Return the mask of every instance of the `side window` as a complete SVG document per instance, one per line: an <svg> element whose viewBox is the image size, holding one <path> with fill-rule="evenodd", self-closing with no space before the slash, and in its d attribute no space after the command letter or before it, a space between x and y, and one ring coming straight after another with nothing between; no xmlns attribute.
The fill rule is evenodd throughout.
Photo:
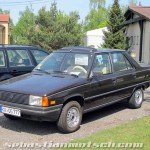
<svg viewBox="0 0 150 150"><path fill-rule="evenodd" d="M130 69L134 69L133 68L129 61L125 58L128 70Z"/></svg>
<svg viewBox="0 0 150 150"><path fill-rule="evenodd" d="M7 50L8 57L9 61L9 65L10 67L21 66L31 66L32 64L29 56L27 50Z"/></svg>
<svg viewBox="0 0 150 150"><path fill-rule="evenodd" d="M48 54L42 51L38 50L31 50L32 53L38 65L46 56L47 58Z"/></svg>
<svg viewBox="0 0 150 150"><path fill-rule="evenodd" d="M112 73L111 72L111 65L109 57L109 54L97 54L95 58L92 71L95 72L100 72L105 75L106 74Z"/></svg>
<svg viewBox="0 0 150 150"><path fill-rule="evenodd" d="M119 72L123 71L128 70L125 59L122 53L112 53L112 60L113 64L114 72Z"/></svg>
<svg viewBox="0 0 150 150"><path fill-rule="evenodd" d="M5 66L5 62L4 53L3 51L0 51L0 67L4 67Z"/></svg>

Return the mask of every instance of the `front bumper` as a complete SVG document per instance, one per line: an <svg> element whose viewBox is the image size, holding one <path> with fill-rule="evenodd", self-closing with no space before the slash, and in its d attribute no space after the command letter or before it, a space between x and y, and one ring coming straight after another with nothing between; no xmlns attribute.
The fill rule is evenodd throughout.
<svg viewBox="0 0 150 150"><path fill-rule="evenodd" d="M2 101L0 101L0 105L12 108L19 109L21 112L21 118L33 120L42 121L57 121L60 115L62 108L63 104L58 105L54 106L46 107L41 107L26 105L19 104L13 103Z"/></svg>

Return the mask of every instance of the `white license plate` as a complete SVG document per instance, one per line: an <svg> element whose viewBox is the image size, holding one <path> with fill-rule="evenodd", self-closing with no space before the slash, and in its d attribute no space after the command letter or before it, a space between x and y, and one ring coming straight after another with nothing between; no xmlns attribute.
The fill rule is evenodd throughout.
<svg viewBox="0 0 150 150"><path fill-rule="evenodd" d="M2 113L11 115L20 117L21 115L21 111L18 109L8 107L4 106L2 106L1 111Z"/></svg>

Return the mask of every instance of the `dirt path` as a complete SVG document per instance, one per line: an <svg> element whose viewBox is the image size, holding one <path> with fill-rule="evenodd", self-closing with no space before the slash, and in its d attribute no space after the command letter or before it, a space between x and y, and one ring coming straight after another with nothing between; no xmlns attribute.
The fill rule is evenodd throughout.
<svg viewBox="0 0 150 150"><path fill-rule="evenodd" d="M83 137L104 129L109 128L113 126L134 120L145 116L150 115L150 87L149 89L145 91L145 100L143 104L142 108L134 110L130 109L127 108L125 103L123 102L92 112L85 115L84 115L82 124L80 130L74 133L68 134L63 134L59 133L54 123L43 122L43 123L25 120L11 121L7 120L1 113L0 116L0 149L2 149L6 148L5 143L27 142L28 143L33 142L37 143L36 142L40 143L53 141L54 142L67 142L71 140Z"/></svg>

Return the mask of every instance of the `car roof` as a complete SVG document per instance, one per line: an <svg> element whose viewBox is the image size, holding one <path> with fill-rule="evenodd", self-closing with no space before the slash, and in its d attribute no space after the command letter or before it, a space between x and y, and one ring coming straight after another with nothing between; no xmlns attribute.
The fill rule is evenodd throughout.
<svg viewBox="0 0 150 150"><path fill-rule="evenodd" d="M10 48L14 47L13 48L18 47L22 48L20 47L27 47L30 48L28 47L34 48L32 47L36 48L34 47L38 48L39 48L39 47L31 45L18 45L4 44L0 44L0 48Z"/></svg>
<svg viewBox="0 0 150 150"><path fill-rule="evenodd" d="M106 52L122 52L126 50L114 49L98 49L89 47L75 46L71 46L69 47L64 47L58 50L59 51L65 51L65 52L69 51L82 52L80 51L85 52L95 53Z"/></svg>
<svg viewBox="0 0 150 150"><path fill-rule="evenodd" d="M12 48L12 49L17 49L17 48L20 48L21 49L21 48L27 48L30 49L30 48L33 48L33 49L38 49L38 50L41 50L44 51L46 53L49 54L50 52L41 48L33 45L12 45L12 44L0 44L0 49L6 50L8 48L8 49L11 49ZM6 49L5 49L6 48Z"/></svg>

